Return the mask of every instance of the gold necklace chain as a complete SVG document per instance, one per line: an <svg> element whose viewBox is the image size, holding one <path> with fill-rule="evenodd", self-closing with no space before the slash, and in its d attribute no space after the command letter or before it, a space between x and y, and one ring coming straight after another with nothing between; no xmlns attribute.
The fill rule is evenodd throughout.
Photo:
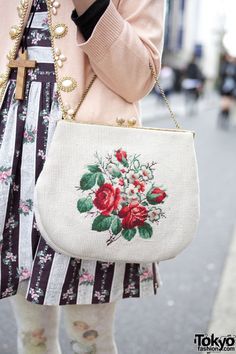
<svg viewBox="0 0 236 354"><path fill-rule="evenodd" d="M28 1L21 0L21 1L17 8L19 19L20 17L20 22L18 26L17 27L17 33L15 38L13 39L15 40L14 44L13 49L11 49L7 56L8 61L15 59L17 52L19 48L21 39L23 34L24 27L26 14L27 14L29 10L29 6ZM4 96L8 81L11 69L7 65L7 69L5 74L3 74L3 79L4 81L1 88L0 89L0 105L2 105Z"/></svg>
<svg viewBox="0 0 236 354"><path fill-rule="evenodd" d="M62 118L65 120L75 120L75 117L79 109L87 95L95 80L97 76L94 73L94 75L88 86L83 93L81 99L78 104L74 112L70 117L71 118L68 117L67 110L64 105L61 94L60 90L58 90L58 98L59 102L62 112ZM50 0L47 0L48 16L48 22L50 30L51 36L52 51L54 60L54 63L56 63L55 57L56 57L54 39L52 27L52 17L50 9ZM59 74L58 69L56 64L55 65L56 82L59 82Z"/></svg>
<svg viewBox="0 0 236 354"><path fill-rule="evenodd" d="M83 93L80 101L75 111L74 116L76 115L79 109L87 95L94 82L97 77L98 76L94 74L94 75L88 86L84 92Z"/></svg>

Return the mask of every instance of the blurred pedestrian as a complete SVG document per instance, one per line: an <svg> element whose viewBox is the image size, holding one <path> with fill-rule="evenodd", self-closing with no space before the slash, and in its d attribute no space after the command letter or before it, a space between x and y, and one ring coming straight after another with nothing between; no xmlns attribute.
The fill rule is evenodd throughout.
<svg viewBox="0 0 236 354"><path fill-rule="evenodd" d="M175 75L174 70L168 65L163 63L159 77L159 81L160 85L164 92L167 97L171 95L173 93L174 89L175 79ZM155 92L158 97L162 97L161 96L158 86L156 85L154 89Z"/></svg>
<svg viewBox="0 0 236 354"><path fill-rule="evenodd" d="M230 120L230 115L232 111L235 102L236 96L236 59L229 55L225 54L222 61L220 69L220 83L219 88L221 97L220 106L219 119L218 119L220 126L225 128L229 126Z"/></svg>
<svg viewBox="0 0 236 354"><path fill-rule="evenodd" d="M196 113L197 103L203 91L204 83L205 79L203 74L198 64L197 65L197 60L195 56L194 55L184 71L184 78L182 82L182 88L185 94L186 102L186 106L187 112L188 114L192 114Z"/></svg>

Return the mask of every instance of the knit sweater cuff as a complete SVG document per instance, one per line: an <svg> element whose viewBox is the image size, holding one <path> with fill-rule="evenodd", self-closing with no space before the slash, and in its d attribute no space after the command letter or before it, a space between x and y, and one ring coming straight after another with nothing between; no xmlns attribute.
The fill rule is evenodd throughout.
<svg viewBox="0 0 236 354"><path fill-rule="evenodd" d="M80 37L78 35L78 45L89 57L93 61L97 62L103 58L107 53L107 52L112 45L118 38L123 30L124 24L124 20L117 10L112 0L111 0L106 10L96 25L89 39L85 41Z"/></svg>

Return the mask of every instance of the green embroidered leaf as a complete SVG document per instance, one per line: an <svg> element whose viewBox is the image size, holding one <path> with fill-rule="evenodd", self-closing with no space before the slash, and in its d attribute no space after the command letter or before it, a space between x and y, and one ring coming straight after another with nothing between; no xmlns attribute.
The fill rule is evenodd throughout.
<svg viewBox="0 0 236 354"><path fill-rule="evenodd" d="M105 183L105 179L102 173L97 173L97 183L100 187L101 186Z"/></svg>
<svg viewBox="0 0 236 354"><path fill-rule="evenodd" d="M122 225L119 217L115 217L112 223L112 225L111 229L114 235L116 235L120 233L122 229Z"/></svg>
<svg viewBox="0 0 236 354"><path fill-rule="evenodd" d="M89 165L87 166L89 170L89 171L93 173L102 172L99 166L100 165Z"/></svg>
<svg viewBox="0 0 236 354"><path fill-rule="evenodd" d="M122 159L121 163L126 167L130 166L129 165L128 162L126 158L122 157Z"/></svg>
<svg viewBox="0 0 236 354"><path fill-rule="evenodd" d="M140 163L138 159L136 159L138 158L134 159L133 164L136 174L140 169Z"/></svg>
<svg viewBox="0 0 236 354"><path fill-rule="evenodd" d="M148 203L145 201L141 203L141 205L146 206L148 206Z"/></svg>
<svg viewBox="0 0 236 354"><path fill-rule="evenodd" d="M82 213L89 211L93 208L93 202L91 197L86 197L88 198L82 198L78 200L77 204L77 208L81 214Z"/></svg>
<svg viewBox="0 0 236 354"><path fill-rule="evenodd" d="M153 231L152 226L150 224L146 223L144 223L144 225L138 227L140 237L144 239L148 239L152 237Z"/></svg>
<svg viewBox="0 0 236 354"><path fill-rule="evenodd" d="M99 231L97 232L105 231L109 229L112 223L114 216L110 216L98 215L94 220L92 226L92 230Z"/></svg>
<svg viewBox="0 0 236 354"><path fill-rule="evenodd" d="M118 170L114 170L111 174L113 177L118 178L122 176L121 172Z"/></svg>
<svg viewBox="0 0 236 354"><path fill-rule="evenodd" d="M85 173L82 177L80 181L80 186L82 190L88 190L95 186L96 180L96 176L97 178L96 174L90 173Z"/></svg>
<svg viewBox="0 0 236 354"><path fill-rule="evenodd" d="M136 233L136 229L135 228L133 229L126 229L122 231L122 234L125 239L129 241L134 237Z"/></svg>

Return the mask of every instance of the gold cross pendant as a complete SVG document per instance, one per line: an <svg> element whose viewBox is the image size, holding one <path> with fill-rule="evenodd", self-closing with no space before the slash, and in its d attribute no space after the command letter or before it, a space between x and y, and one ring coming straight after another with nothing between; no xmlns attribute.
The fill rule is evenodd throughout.
<svg viewBox="0 0 236 354"><path fill-rule="evenodd" d="M18 100L23 100L24 98L25 88L26 74L26 70L29 68L35 68L37 63L36 61L32 60L28 60L28 54L26 49L23 53L22 49L19 53L19 56L17 60L10 60L9 65L8 63L9 68L17 68L16 90L15 94L15 98Z"/></svg>

